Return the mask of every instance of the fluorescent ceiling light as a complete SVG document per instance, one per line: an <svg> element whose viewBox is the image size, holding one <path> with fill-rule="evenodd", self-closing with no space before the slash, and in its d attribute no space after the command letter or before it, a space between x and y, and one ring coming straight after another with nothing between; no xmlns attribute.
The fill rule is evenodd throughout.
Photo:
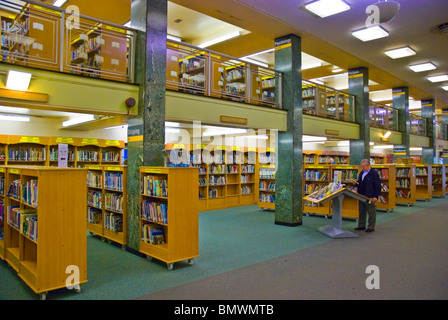
<svg viewBox="0 0 448 320"><path fill-rule="evenodd" d="M428 77L428 81L429 80L434 83L435 82L437 82L448 81L448 75L446 74L443 75Z"/></svg>
<svg viewBox="0 0 448 320"><path fill-rule="evenodd" d="M268 68L270 66L266 63L261 62L245 57L241 57L240 59L249 63L261 66L262 67Z"/></svg>
<svg viewBox="0 0 448 320"><path fill-rule="evenodd" d="M30 122L30 117L28 116L24 116L10 115L0 114L0 120L7 121L27 122Z"/></svg>
<svg viewBox="0 0 448 320"><path fill-rule="evenodd" d="M409 101L409 110L412 110L421 109L421 101Z"/></svg>
<svg viewBox="0 0 448 320"><path fill-rule="evenodd" d="M69 0L56 0L55 2L54 0L53 6L60 7L68 1Z"/></svg>
<svg viewBox="0 0 448 320"><path fill-rule="evenodd" d="M176 36L173 36L168 34L167 37L167 39L179 42L181 42L181 38Z"/></svg>
<svg viewBox="0 0 448 320"><path fill-rule="evenodd" d="M401 48L395 49L386 51L385 54L389 56L390 58L395 59L415 55L416 53L414 50L409 47L403 47Z"/></svg>
<svg viewBox="0 0 448 320"><path fill-rule="evenodd" d="M26 91L28 90L31 78L32 75L30 73L20 72L12 70L9 70L7 77L7 81L6 86L8 89L22 91Z"/></svg>
<svg viewBox="0 0 448 320"><path fill-rule="evenodd" d="M350 142L348 141L342 141L338 143L338 146L341 147L346 147L350 146ZM372 146L376 143L373 142L369 142L369 145Z"/></svg>
<svg viewBox="0 0 448 320"><path fill-rule="evenodd" d="M412 151L422 151L422 147L413 147L408 150Z"/></svg>
<svg viewBox="0 0 448 320"><path fill-rule="evenodd" d="M443 85L442 88L443 89L446 91L448 91L448 85Z"/></svg>
<svg viewBox="0 0 448 320"><path fill-rule="evenodd" d="M245 57L245 58L249 58L254 57L254 56L263 54L271 52L275 50L276 49L272 48L270 49L269 49L259 52L246 56Z"/></svg>
<svg viewBox="0 0 448 320"><path fill-rule="evenodd" d="M176 127L176 128L180 127L180 123L174 122L165 121L165 127Z"/></svg>
<svg viewBox="0 0 448 320"><path fill-rule="evenodd" d="M240 136L237 138L245 138L254 139L267 140L268 138L268 136L266 135L249 135L247 136Z"/></svg>
<svg viewBox="0 0 448 320"><path fill-rule="evenodd" d="M318 0L313 2L312 2L305 5L305 9L317 15L322 18L323 18L343 12L349 10L350 6L342 0Z"/></svg>
<svg viewBox="0 0 448 320"><path fill-rule="evenodd" d="M247 131L246 129L226 128L221 128L218 127L207 130L203 133L203 136L212 136L221 135L240 134L247 133Z"/></svg>
<svg viewBox="0 0 448 320"><path fill-rule="evenodd" d="M391 131L387 131L382 137L385 139L389 138L392 133Z"/></svg>
<svg viewBox="0 0 448 320"><path fill-rule="evenodd" d="M409 68L415 72L420 72L432 70L436 69L436 66L432 63L420 63L422 64L410 65Z"/></svg>
<svg viewBox="0 0 448 320"><path fill-rule="evenodd" d="M229 33L222 36L209 41L203 43L197 46L200 48L203 48L208 47L221 42L228 40L241 35L241 32L239 31L235 31L230 33Z"/></svg>
<svg viewBox="0 0 448 320"><path fill-rule="evenodd" d="M63 127L67 127L82 123L89 122L95 120L95 116L92 114L88 114L90 115L86 115L72 119L65 121L62 123Z"/></svg>
<svg viewBox="0 0 448 320"><path fill-rule="evenodd" d="M302 70L310 69L322 66L322 63L320 62L313 62L315 63L310 63L302 66Z"/></svg>
<svg viewBox="0 0 448 320"><path fill-rule="evenodd" d="M377 145L372 147L375 149L393 149L394 145Z"/></svg>
<svg viewBox="0 0 448 320"><path fill-rule="evenodd" d="M327 141L327 138L326 137L312 136L303 135L302 140L304 142L310 142L323 141Z"/></svg>
<svg viewBox="0 0 448 320"><path fill-rule="evenodd" d="M371 27L358 30L352 32L352 35L357 38L364 42L373 40L389 36L389 34L386 30L379 26L375 26Z"/></svg>
<svg viewBox="0 0 448 320"><path fill-rule="evenodd" d="M336 73L341 72L344 70L340 68L335 68L331 70L333 71L331 72Z"/></svg>

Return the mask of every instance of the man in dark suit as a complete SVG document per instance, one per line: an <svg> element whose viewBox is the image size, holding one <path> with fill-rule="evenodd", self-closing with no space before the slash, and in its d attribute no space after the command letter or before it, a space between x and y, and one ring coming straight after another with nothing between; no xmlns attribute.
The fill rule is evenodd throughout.
<svg viewBox="0 0 448 320"><path fill-rule="evenodd" d="M367 197L371 200L367 202L359 201L359 214L358 227L354 230L364 230L367 232L373 232L375 228L376 220L376 204L381 193L381 181L378 172L374 169L371 168L369 159L363 159L361 162L362 171L360 173L357 180L358 185L357 192L362 195ZM368 225L366 230L366 216L368 213Z"/></svg>

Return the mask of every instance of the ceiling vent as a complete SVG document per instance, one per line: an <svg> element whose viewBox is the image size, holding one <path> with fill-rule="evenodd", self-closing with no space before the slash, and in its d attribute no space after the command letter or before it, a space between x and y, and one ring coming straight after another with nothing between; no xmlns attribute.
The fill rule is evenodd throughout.
<svg viewBox="0 0 448 320"><path fill-rule="evenodd" d="M431 31L432 33L441 34L448 34L448 22L447 22L440 24L432 28Z"/></svg>

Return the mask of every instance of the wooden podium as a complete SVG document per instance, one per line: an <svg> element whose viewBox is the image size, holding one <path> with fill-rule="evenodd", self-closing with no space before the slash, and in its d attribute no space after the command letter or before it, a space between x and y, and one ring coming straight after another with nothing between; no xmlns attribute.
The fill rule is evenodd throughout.
<svg viewBox="0 0 448 320"><path fill-rule="evenodd" d="M332 225L327 225L318 229L322 233L333 239L350 238L355 238L359 236L356 234L342 229L342 203L345 196L361 201L366 202L370 199L353 191L343 188L342 188L337 191L321 199L313 199L308 196L303 198L304 200L319 204L332 200Z"/></svg>

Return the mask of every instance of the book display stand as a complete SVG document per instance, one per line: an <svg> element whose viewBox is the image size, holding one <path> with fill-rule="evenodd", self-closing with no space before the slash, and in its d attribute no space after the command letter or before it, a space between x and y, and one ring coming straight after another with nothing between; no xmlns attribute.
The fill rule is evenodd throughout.
<svg viewBox="0 0 448 320"><path fill-rule="evenodd" d="M370 199L355 192L344 188L341 188L336 191L327 195L320 199L312 198L313 194L304 198L304 200L319 204L332 200L332 225L327 225L319 228L318 230L322 233L333 239L352 238L358 237L358 235L356 234L342 229L342 204L345 197L353 198L360 201L366 202Z"/></svg>

